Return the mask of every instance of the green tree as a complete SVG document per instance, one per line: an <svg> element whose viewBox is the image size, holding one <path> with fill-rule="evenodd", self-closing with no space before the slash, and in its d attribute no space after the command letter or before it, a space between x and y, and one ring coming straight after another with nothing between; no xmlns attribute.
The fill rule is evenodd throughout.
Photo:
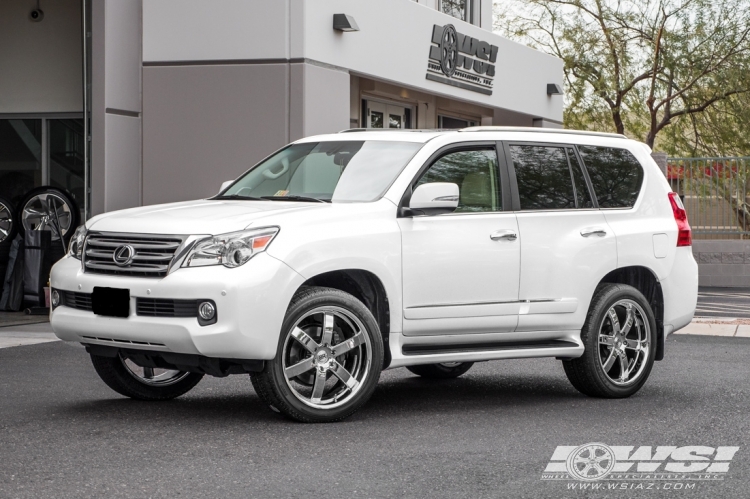
<svg viewBox="0 0 750 499"><path fill-rule="evenodd" d="M564 61L566 96L565 122L568 127L607 129L637 136L653 148L659 134L667 130L672 147L696 150L726 143L733 126L749 123L748 107L738 110L733 106L740 104L747 106L750 87L750 0L644 0L627 2L618 0L503 0L495 3L495 29L501 34L528 44L558 57ZM729 119L723 121L721 112L728 113Z"/></svg>

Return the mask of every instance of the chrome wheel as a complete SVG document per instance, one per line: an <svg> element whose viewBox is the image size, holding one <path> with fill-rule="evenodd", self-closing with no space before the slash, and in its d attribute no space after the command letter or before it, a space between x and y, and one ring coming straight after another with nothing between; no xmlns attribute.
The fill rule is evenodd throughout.
<svg viewBox="0 0 750 499"><path fill-rule="evenodd" d="M143 367L139 366L129 359L119 356L122 362L129 374L135 378L140 382L152 386L166 386L174 384L187 377L190 373L181 371L156 368Z"/></svg>
<svg viewBox="0 0 750 499"><path fill-rule="evenodd" d="M599 328L598 340L600 361L603 371L612 383L620 386L632 384L640 378L648 364L649 355L651 346L651 330L645 312L638 303L629 299L621 299L612 305L604 316Z"/></svg>
<svg viewBox="0 0 750 499"><path fill-rule="evenodd" d="M71 229L74 219L72 208L65 199L53 192L43 192L28 199L21 209L21 223L26 231L38 230L47 230L52 232L52 239L57 241L60 237L57 229L58 223L63 237L65 237Z"/></svg>
<svg viewBox="0 0 750 499"><path fill-rule="evenodd" d="M0 199L0 242L2 242L9 238L13 232L15 223L13 213L12 207L8 205Z"/></svg>
<svg viewBox="0 0 750 499"><path fill-rule="evenodd" d="M363 323L352 313L342 308L330 306L313 309L301 317L287 334L282 351L282 367L286 383L295 397L308 406L318 409L333 409L346 403L354 397L363 387L371 370L372 358L372 347L370 338Z"/></svg>

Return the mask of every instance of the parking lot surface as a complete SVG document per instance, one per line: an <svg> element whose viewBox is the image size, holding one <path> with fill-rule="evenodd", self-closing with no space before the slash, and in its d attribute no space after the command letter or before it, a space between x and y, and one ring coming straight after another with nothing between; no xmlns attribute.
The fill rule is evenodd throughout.
<svg viewBox="0 0 750 499"><path fill-rule="evenodd" d="M696 312L696 316L703 317L723 317L750 318L750 289L744 288L725 288L701 287L699 289L698 302Z"/></svg>
<svg viewBox="0 0 750 499"><path fill-rule="evenodd" d="M570 386L558 361L551 359L501 361L478 364L463 377L452 381L425 381L402 369L384 372L379 387L364 409L341 424L305 425L289 421L261 406L246 375L219 379L207 377L188 395L167 403L142 403L117 396L98 379L83 349L57 342L0 349L0 498L77 497L327 497L497 498L502 497L746 497L750 484L750 387L750 338L674 336L669 340L666 360L657 363L646 386L631 399L605 400L583 397ZM582 445L595 441L614 446L740 446L723 481L693 481L693 489L664 490L662 482L653 482L652 489L598 491L570 489L572 482L540 479L557 445Z"/></svg>

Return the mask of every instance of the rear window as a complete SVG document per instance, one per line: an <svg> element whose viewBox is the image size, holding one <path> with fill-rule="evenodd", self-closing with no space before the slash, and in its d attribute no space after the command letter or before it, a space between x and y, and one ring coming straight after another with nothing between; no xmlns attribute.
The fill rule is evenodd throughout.
<svg viewBox="0 0 750 499"><path fill-rule="evenodd" d="M628 150L615 148L592 146L577 146L587 170L600 208L629 208L634 206L641 188L643 177L643 171L642 167L635 157Z"/></svg>

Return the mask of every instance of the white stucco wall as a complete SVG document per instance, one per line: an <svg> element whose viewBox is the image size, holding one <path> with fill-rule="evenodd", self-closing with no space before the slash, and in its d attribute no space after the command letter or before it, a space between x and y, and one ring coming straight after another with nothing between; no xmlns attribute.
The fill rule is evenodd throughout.
<svg viewBox="0 0 750 499"><path fill-rule="evenodd" d="M562 98L546 96L547 83L562 84L563 68L561 60L498 36L487 30L447 16L426 5L409 0L354 1L350 0L280 0L272 2L237 0L143 0L143 62L237 61L245 63L267 60L280 61L309 59L345 69L353 73L485 106L504 109L554 121L562 121ZM452 23L458 31L499 47L493 95L489 96L431 81L425 79L433 25ZM353 16L361 29L357 32L341 33L332 29L333 13L345 13Z"/></svg>

